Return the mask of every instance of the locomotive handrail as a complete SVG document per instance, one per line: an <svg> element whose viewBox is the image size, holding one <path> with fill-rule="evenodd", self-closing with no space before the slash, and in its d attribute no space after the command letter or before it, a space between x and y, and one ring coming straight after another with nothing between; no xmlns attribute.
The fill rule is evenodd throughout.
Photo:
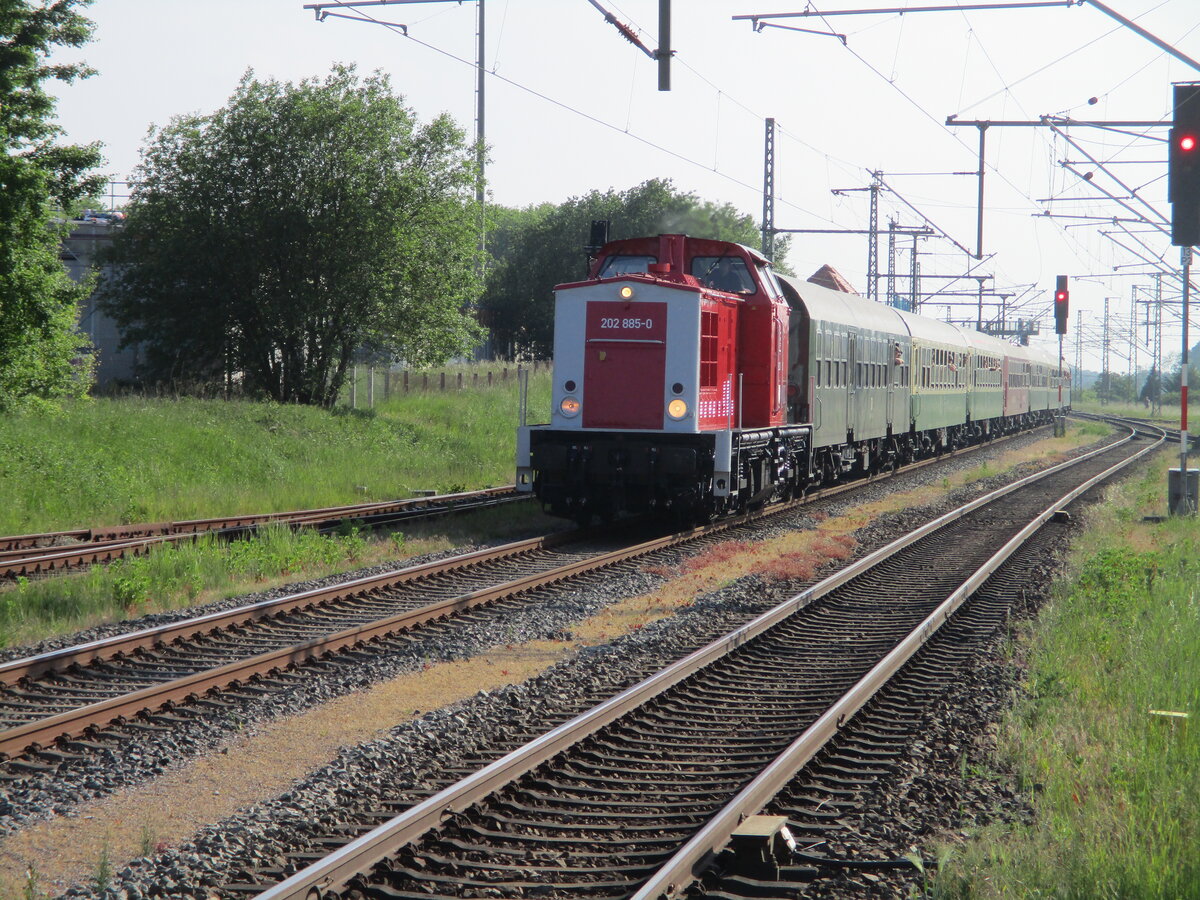
<svg viewBox="0 0 1200 900"><path fill-rule="evenodd" d="M659 339L628 339L616 338L601 337L597 338L587 338L585 343L594 343L598 342L613 343L653 344L665 344L665 340Z"/></svg>

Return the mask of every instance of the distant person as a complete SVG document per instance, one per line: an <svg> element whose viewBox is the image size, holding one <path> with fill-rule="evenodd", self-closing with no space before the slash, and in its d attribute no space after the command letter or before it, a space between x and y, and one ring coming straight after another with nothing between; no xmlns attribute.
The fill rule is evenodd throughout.
<svg viewBox="0 0 1200 900"><path fill-rule="evenodd" d="M709 280L709 286L717 290L734 293L742 293L746 291L746 286L740 274L734 266L730 257L721 257L718 262L717 267L711 274Z"/></svg>

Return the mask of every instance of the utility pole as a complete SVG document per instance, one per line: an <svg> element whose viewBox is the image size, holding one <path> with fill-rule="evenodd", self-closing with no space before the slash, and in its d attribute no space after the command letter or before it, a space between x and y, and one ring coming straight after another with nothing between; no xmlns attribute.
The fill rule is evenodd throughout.
<svg viewBox="0 0 1200 900"><path fill-rule="evenodd" d="M1131 285L1131 303L1130 307L1131 313L1129 335L1129 373L1133 387L1133 399L1136 403L1138 391L1138 362L1137 325L1137 301L1136 297L1137 285Z"/></svg>
<svg viewBox="0 0 1200 900"><path fill-rule="evenodd" d="M886 293L886 302L890 305L895 305L897 299L895 295L896 265L896 222L893 218L888 221L888 263Z"/></svg>
<svg viewBox="0 0 1200 900"><path fill-rule="evenodd" d="M1082 390L1083 347L1083 319L1081 310L1077 310L1077 319L1075 333L1075 383Z"/></svg>
<svg viewBox="0 0 1200 900"><path fill-rule="evenodd" d="M658 91L670 91L670 61L674 51L671 48L671 0L659 0L659 42L657 50L651 50L638 36L632 27L620 21L597 0L587 1L604 16L606 22L614 26L623 37L653 60L657 60L658 80Z"/></svg>
<svg viewBox="0 0 1200 900"><path fill-rule="evenodd" d="M1109 354L1110 350L1110 327L1109 322L1110 298L1104 297L1104 313L1102 339L1103 388L1102 405L1107 405L1110 392Z"/></svg>
<svg viewBox="0 0 1200 900"><path fill-rule="evenodd" d="M1180 486L1181 492L1178 511L1182 514L1190 514L1197 511L1196 499L1191 496L1190 473L1187 462L1189 446L1188 429L1189 351L1189 325L1190 271L1192 259L1192 248L1188 246L1181 247L1182 287L1182 340L1181 387L1180 465Z"/></svg>
<svg viewBox="0 0 1200 900"><path fill-rule="evenodd" d="M920 265L917 252L917 235L913 234L913 245L911 255L911 267L910 282L911 286L910 305L910 310L915 314L919 313L920 301L919 285L920 275Z"/></svg>
<svg viewBox="0 0 1200 900"><path fill-rule="evenodd" d="M1157 374L1155 382L1152 387L1152 412L1156 415L1161 414L1162 404L1161 396L1162 392L1163 367L1162 342L1163 311L1162 292L1162 273L1155 272L1154 276L1155 280L1155 299L1154 303L1155 315L1154 340L1154 358Z"/></svg>
<svg viewBox="0 0 1200 900"><path fill-rule="evenodd" d="M762 254L773 261L775 229L774 223L775 189L775 118L765 119L763 204L762 225Z"/></svg>
<svg viewBox="0 0 1200 900"><path fill-rule="evenodd" d="M868 299L878 300L878 289L876 277L878 270L878 216L879 194L882 183L882 171L873 171L872 176L872 182L869 188L870 192L869 221L869 236L867 268L868 276Z"/></svg>

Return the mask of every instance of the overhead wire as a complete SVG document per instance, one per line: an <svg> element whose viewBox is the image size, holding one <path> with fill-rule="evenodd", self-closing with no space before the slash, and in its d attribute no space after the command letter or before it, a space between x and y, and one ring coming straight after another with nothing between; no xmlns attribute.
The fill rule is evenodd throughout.
<svg viewBox="0 0 1200 900"><path fill-rule="evenodd" d="M746 182L727 172L711 168L702 162L647 138L631 130L627 130L497 72L487 72L488 75L517 89L600 126L628 136L638 142L688 164L712 173L732 183L757 193L761 188ZM379 20L358 8L352 8L357 16L342 15L338 18L382 25L398 35L440 55L473 69L477 67L476 63L415 37L399 24ZM831 224L836 224L815 212L783 198L776 198L778 202Z"/></svg>
<svg viewBox="0 0 1200 900"><path fill-rule="evenodd" d="M888 79L877 67L847 43L842 47L879 78L884 81L923 116L932 122L972 155L976 154L974 148L969 147L963 139L941 120L934 116L896 82ZM983 164L1011 189L1030 203L1035 210L1041 210L1027 192L1016 185L1007 175L994 165L984 160ZM1085 245L1068 232L1062 232L1076 248L1076 251L1094 259L1097 264L1102 263ZM1114 28L1065 55L1055 62L1060 61L1119 30ZM1011 87L1037 73L1031 73L1025 77L1005 86L984 99L990 99L1011 90ZM833 28L827 19L818 12L816 14L828 27ZM970 109L984 101L979 101L965 109ZM1051 63L1039 70L1047 69Z"/></svg>

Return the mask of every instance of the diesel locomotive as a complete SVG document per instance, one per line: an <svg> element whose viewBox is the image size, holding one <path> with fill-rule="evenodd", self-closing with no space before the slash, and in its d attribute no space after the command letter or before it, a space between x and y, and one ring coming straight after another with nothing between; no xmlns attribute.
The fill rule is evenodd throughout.
<svg viewBox="0 0 1200 900"><path fill-rule="evenodd" d="M742 244L669 234L608 242L591 262L587 279L555 288L554 372L550 423L518 429L516 489L535 493L549 513L585 522L627 514L664 513L683 521L699 520L798 494L815 485L864 476L1009 432L1044 424L1070 406L1070 373L1047 353L864 299L853 293L778 275L763 255Z"/></svg>

